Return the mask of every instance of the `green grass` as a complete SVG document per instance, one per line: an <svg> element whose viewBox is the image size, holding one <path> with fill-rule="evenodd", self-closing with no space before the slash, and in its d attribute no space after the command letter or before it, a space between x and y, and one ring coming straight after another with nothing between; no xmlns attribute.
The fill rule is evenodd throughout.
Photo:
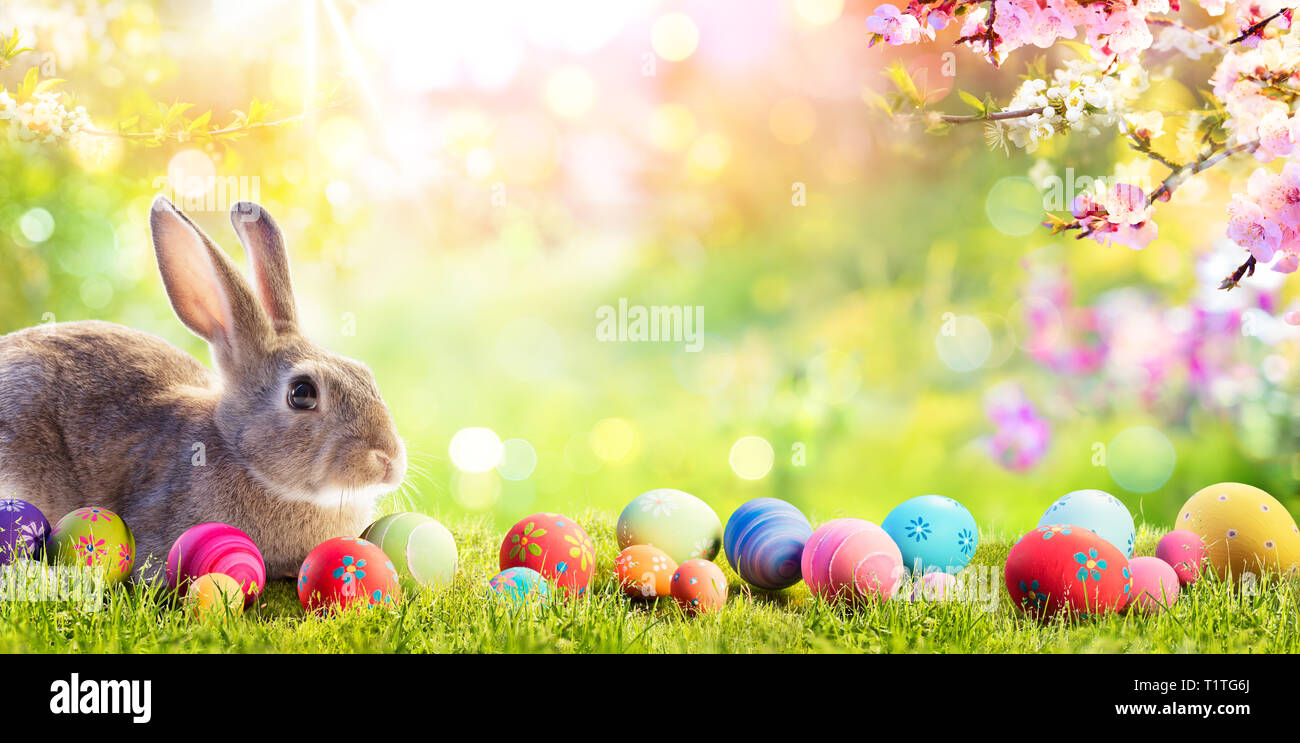
<svg viewBox="0 0 1300 743"><path fill-rule="evenodd" d="M500 536L483 519L452 524L463 561L455 585L441 592L415 591L398 608L325 618L303 615L292 582L273 583L247 614L225 622L195 621L160 591L141 587L111 591L101 612L86 612L65 603L0 601L0 652L190 653L527 652L623 653L708 652L976 652L999 653L1076 652L1300 652L1300 616L1295 609L1300 580L1265 579L1255 592L1244 592L1208 578L1185 591L1173 610L1154 617L1125 614L1084 621L1057 621L1044 625L1017 615L1001 582L1001 567L1011 543L986 534L972 564L996 567L998 600L992 612L977 603L935 604L886 601L852 609L831 606L811 596L802 584L774 595L749 590L719 557L732 589L726 608L720 613L692 618L683 614L669 598L649 604L627 600L615 585L611 569L617 548L611 515L592 511L580 520L596 542L599 568L589 599L516 609L485 598L486 581L495 571ZM1152 554L1159 533L1143 526L1139 533L1138 554Z"/></svg>

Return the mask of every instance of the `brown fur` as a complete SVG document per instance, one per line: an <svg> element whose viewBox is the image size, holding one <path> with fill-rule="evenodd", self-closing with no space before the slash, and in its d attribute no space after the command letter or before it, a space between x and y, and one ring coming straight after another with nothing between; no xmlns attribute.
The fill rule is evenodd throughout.
<svg viewBox="0 0 1300 743"><path fill-rule="evenodd" d="M367 367L322 349L299 335L284 242L274 221L257 205L237 204L231 215L254 269L256 294L229 258L169 202L156 199L150 218L160 269L174 308L185 325L210 342L216 373L158 337L110 323L80 322L40 326L0 337L0 484L40 508L52 521L77 508L97 504L119 513L136 534L138 566L160 567L177 535L199 522L220 521L244 529L261 548L270 577L293 575L310 549L327 538L359 534L372 515L378 491L395 489L405 473L405 449ZM289 382L308 376L320 391L316 410L294 410L286 403ZM196 465L196 444L201 446L207 463Z"/></svg>

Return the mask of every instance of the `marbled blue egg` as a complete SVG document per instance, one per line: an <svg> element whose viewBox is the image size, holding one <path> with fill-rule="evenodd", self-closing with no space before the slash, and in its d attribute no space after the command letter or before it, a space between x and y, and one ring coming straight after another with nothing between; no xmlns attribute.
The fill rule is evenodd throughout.
<svg viewBox="0 0 1300 743"><path fill-rule="evenodd" d="M7 565L17 558L40 559L45 552L46 544L51 531L51 526L44 514L34 505L16 498L0 498L0 565Z"/></svg>
<svg viewBox="0 0 1300 743"><path fill-rule="evenodd" d="M978 529L974 517L966 507L951 498L937 495L924 495L907 500L893 509L882 523L884 529L898 546L903 558L903 564L910 571L925 573L935 571L956 573L966 566L972 558L978 545Z"/></svg>
<svg viewBox="0 0 1300 743"><path fill-rule="evenodd" d="M788 502L774 498L759 498L747 502L737 509L728 520L723 537L724 549L728 560L742 579L757 587L768 590L779 590L797 583L801 578L801 559L804 546L812 532L811 524L800 511Z"/></svg>
<svg viewBox="0 0 1300 743"><path fill-rule="evenodd" d="M527 567L513 567L502 571L489 580L487 593L490 598L502 599L517 605L532 601L543 603L550 597L550 587L547 581L539 572Z"/></svg>
<svg viewBox="0 0 1300 743"><path fill-rule="evenodd" d="M1072 525L1088 529L1112 544L1127 557L1132 557L1134 551L1135 529L1134 521L1127 507L1115 497L1101 490L1087 489L1071 492L1061 497L1047 508L1037 526Z"/></svg>

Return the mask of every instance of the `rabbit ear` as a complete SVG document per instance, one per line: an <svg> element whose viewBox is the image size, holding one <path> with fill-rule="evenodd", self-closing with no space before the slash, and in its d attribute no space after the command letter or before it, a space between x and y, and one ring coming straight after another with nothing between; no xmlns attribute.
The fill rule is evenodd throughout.
<svg viewBox="0 0 1300 743"><path fill-rule="evenodd" d="M238 202L231 209L230 218L252 266L257 294L277 333L293 332L297 330L297 314L286 250L280 229L269 213L258 204L251 202Z"/></svg>
<svg viewBox="0 0 1300 743"><path fill-rule="evenodd" d="M212 346L218 365L228 367L252 358L269 345L270 324L258 306L246 281L231 260L195 225L166 198L159 196L153 202L150 221L153 241L161 274L172 306L183 323Z"/></svg>

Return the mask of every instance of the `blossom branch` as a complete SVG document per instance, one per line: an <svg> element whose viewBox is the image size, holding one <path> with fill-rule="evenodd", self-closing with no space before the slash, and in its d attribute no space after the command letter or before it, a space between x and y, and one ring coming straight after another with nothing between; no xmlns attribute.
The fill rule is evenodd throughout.
<svg viewBox="0 0 1300 743"><path fill-rule="evenodd" d="M1176 28L1196 37L1220 50L1225 51L1229 50L1229 45L1203 32L1193 28L1178 20L1166 18L1148 18L1147 23L1151 25Z"/></svg>
<svg viewBox="0 0 1300 743"><path fill-rule="evenodd" d="M994 121L999 121L1026 117L1038 114L1046 116L1052 112L1052 107L1039 107L1009 111L1001 111L984 114L968 115L949 115L945 114L938 117L942 122L955 124Z"/></svg>
<svg viewBox="0 0 1300 743"><path fill-rule="evenodd" d="M1238 287L1240 282L1243 278L1253 276L1257 262L1255 257L1252 254L1248 259L1231 274L1222 281L1218 288L1227 291Z"/></svg>
<svg viewBox="0 0 1300 743"><path fill-rule="evenodd" d="M1289 18L1293 8L1284 8L1257 22L1246 29L1238 36L1230 40L1228 44L1237 44L1254 35L1260 34L1271 22L1284 15Z"/></svg>
<svg viewBox="0 0 1300 743"><path fill-rule="evenodd" d="M1238 154L1253 152L1259 145L1259 140L1249 142L1217 150L1210 150L1197 159L1178 168L1163 180L1160 186L1151 193L1148 198L1148 204L1152 204L1158 200L1165 200L1172 195L1173 191L1189 178L1212 167L1220 162Z"/></svg>

